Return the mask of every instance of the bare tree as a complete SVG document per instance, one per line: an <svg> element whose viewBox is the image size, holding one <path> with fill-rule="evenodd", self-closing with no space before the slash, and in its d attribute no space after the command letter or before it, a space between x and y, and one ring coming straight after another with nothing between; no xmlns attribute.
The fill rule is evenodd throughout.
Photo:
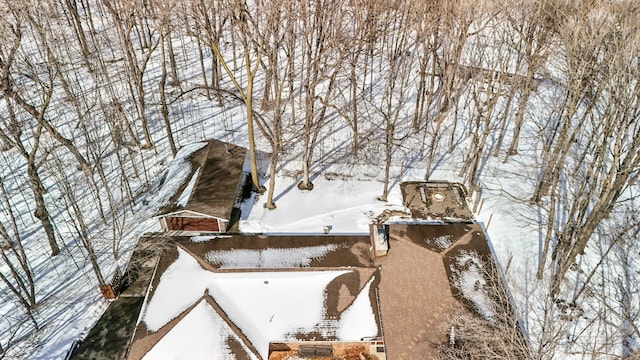
<svg viewBox="0 0 640 360"><path fill-rule="evenodd" d="M561 10L554 7L553 0L538 0L524 3L520 3L515 6L509 4L505 6L504 12L509 28L513 30L514 37L513 41L508 41L507 45L513 46L517 53L517 58L515 68L518 81L514 81L512 96L519 92L512 139L505 157L505 163L510 156L518 153L520 134L530 96L535 89L535 81L534 76L544 65L556 26L557 16L556 11ZM523 76L521 68L525 68Z"/></svg>
<svg viewBox="0 0 640 360"><path fill-rule="evenodd" d="M607 46L602 37L588 20L587 14L588 10L577 9L567 9L564 26L559 29L561 41L563 41L565 86L563 100L560 114L555 119L558 124L550 124L553 129L551 133L552 141L550 147L544 151L543 158L544 166L541 171L537 185L530 203L537 203L557 185L561 172L561 167L566 158L569 151L586 119L586 115L596 104L596 100L603 89L603 84L597 80L597 72L599 67L597 54ZM580 111L583 105L585 110Z"/></svg>
<svg viewBox="0 0 640 360"><path fill-rule="evenodd" d="M577 269L577 274L572 279L571 284L567 284L567 289L559 295L571 300L567 304L575 304L587 321L574 320L566 336L570 341L570 351L577 354L583 354L585 358L598 358L606 354L612 354L612 358L630 359L637 355L634 340L640 333L640 304L634 294L638 284L636 273L640 267L634 255L638 249L635 239L640 235L640 229L637 205L633 199L615 214L615 219L598 228L593 247L595 262L588 268Z"/></svg>
<svg viewBox="0 0 640 360"><path fill-rule="evenodd" d="M510 294L499 271L490 260L484 262L485 266L478 270L482 280L476 283L479 291L483 293L483 304L484 310L481 314L467 309L461 310L452 317L450 329L442 329L447 332L449 339L448 343L437 346L437 359L510 359L531 359L532 355L526 336L515 312Z"/></svg>
<svg viewBox="0 0 640 360"><path fill-rule="evenodd" d="M6 285L17 300L24 308L31 321L37 330L39 326L34 317L33 312L37 303L36 299L34 274L24 249L10 199L3 182L0 180L0 193L2 197L2 214L6 214L5 219L0 218L0 256L9 272L5 273L0 270L0 280ZM9 224L7 228L4 224Z"/></svg>
<svg viewBox="0 0 640 360"><path fill-rule="evenodd" d="M148 9L144 2L137 4L119 0L102 0L113 20L115 26L118 32L120 43L126 59L127 68L134 83L128 83L129 86L135 85L135 91L137 102L138 117L141 123L145 141L143 149L151 149L154 145L150 133L146 111L146 107L144 79L145 72L151 56L160 43L159 38L153 34L146 19ZM138 51L134 48L131 32L136 31L137 38L143 42L139 47Z"/></svg>
<svg viewBox="0 0 640 360"><path fill-rule="evenodd" d="M419 51L418 66L419 82L416 95L416 103L413 124L414 130L419 131L427 122L431 117L431 107L433 102L436 85L436 68L438 56L438 49L440 46L439 24L438 7L441 5L437 2L424 2L419 12L421 15L416 22L417 41L420 46L416 51Z"/></svg>
<svg viewBox="0 0 640 360"><path fill-rule="evenodd" d="M165 90L167 79L167 51L171 60L173 77L175 82L177 82L177 71L175 68L175 60L173 55L173 51L171 43L171 21L170 17L173 10L173 5L167 5L166 8L157 9L158 14L156 27L157 27L160 35L161 65L161 74L158 85L160 96L160 110L165 126L168 141L173 155L175 156L177 152L177 148L175 142L173 134ZM162 4L156 4L156 8L162 6Z"/></svg>
<svg viewBox="0 0 640 360"><path fill-rule="evenodd" d="M60 207L61 212L66 213L67 227L73 231L83 246L87 254L87 258L98 281L98 285L105 285L106 283L98 262L98 258L93 245L90 239L89 220L85 218L85 212L82 208L88 208L87 204L81 204L76 194L83 191L82 182L80 179L74 179L72 174L68 174L63 163L60 159L58 154L53 153L47 165L51 167L49 172L53 174L61 191L61 198ZM80 184L80 189L75 188Z"/></svg>
<svg viewBox="0 0 640 360"><path fill-rule="evenodd" d="M189 33L197 39L199 51L201 67L203 71L203 82L207 88L211 87L215 93L217 101L219 106L223 106L221 93L222 69L222 65L215 49L220 49L220 42L223 35L224 24L228 24L228 12L224 10L224 3L221 1L207 1L201 0L194 3L190 10L185 10L189 15L185 21L188 22L188 18L192 18L195 26L195 31ZM200 46L201 42L206 45L214 56L211 57L211 75L210 87L204 70L204 63L203 52ZM209 96L209 90L206 95Z"/></svg>
<svg viewBox="0 0 640 360"><path fill-rule="evenodd" d="M362 101L371 100L371 93L367 85L367 74L373 75L374 71L371 67L373 51L375 45L380 34L380 30L377 26L381 14L384 10L385 3L379 1L361 0L351 2L352 6L345 8L345 17L351 19L351 23L346 25L345 31L346 37L339 42L343 45L340 48L343 53L342 57L347 59L349 92L344 98L349 107L349 111L338 111L348 122L352 131L352 153L356 157L361 146L361 134L362 122L367 118L362 115L363 110L359 105ZM339 94L342 90L339 85L336 90Z"/></svg>
<svg viewBox="0 0 640 360"><path fill-rule="evenodd" d="M577 66L580 71L572 74L581 76L572 81L580 94L570 95L574 91L569 87L567 103L584 104L577 116L577 105L565 107L563 113L569 115L563 121L573 125L560 124L561 132L553 149L547 159L553 160L543 172L542 181L551 180L550 185L539 184L534 196L540 196L540 187L547 187L552 191L551 200L558 198L560 213L549 213L548 224L555 224L553 234L547 233L546 250L551 235L557 240L552 256L557 265L557 277L558 285L579 254L584 252L595 230L603 219L607 218L626 189L637 181L640 175L640 141L638 81L638 70L635 64L640 42L637 36L637 25L629 19L637 13L603 4L599 11L607 11L607 16L585 16L578 25L566 30L572 42L568 44L568 51L580 51L571 56L585 60L574 59L575 64L569 62L568 66ZM561 178L568 183L569 192L558 186ZM587 44L582 36L591 36L594 41ZM577 161L572 166L565 163L568 157ZM568 170L572 176L561 177ZM617 21L609 22L608 16L613 17ZM572 79L571 70L567 76Z"/></svg>
<svg viewBox="0 0 640 360"><path fill-rule="evenodd" d="M640 337L640 302L635 293L640 286L640 282L637 276L640 265L635 255L638 249L636 241L640 236L640 220L636 209L629 216L628 226L622 228L616 239L612 239L615 244L614 255L610 267L619 269L618 274L612 274L618 292L614 302L606 300L604 303L618 320L622 349L621 354L623 359L637 358L639 354L637 348L634 344L636 339ZM609 317L603 316L603 320Z"/></svg>
<svg viewBox="0 0 640 360"><path fill-rule="evenodd" d="M91 172L91 166L72 141L64 137L51 123L48 119L47 112L54 93L54 82L58 75L56 66L47 66L43 69L35 67L32 54L26 53L22 54L21 59L17 59L22 41L22 30L18 28L23 25L23 20L31 24L36 31L37 44L44 50L45 55L41 61L54 64L58 61L53 55L47 41L43 22L33 18L32 14L22 12L14 18L16 24L6 24L13 29L12 48L0 63L3 69L0 80L0 89L4 95L12 100L22 110L34 119L58 142L70 152L78 162L78 166L84 171ZM27 82L31 81L32 89L36 89L42 94L39 105L35 100L30 101L24 96L32 96L27 92L21 93L17 88L16 81ZM23 18L16 17L21 15Z"/></svg>
<svg viewBox="0 0 640 360"><path fill-rule="evenodd" d="M87 37L84 30L82 18L80 14L78 2L75 0L65 0L62 2L65 10L60 12L66 17L68 22L72 24L73 32L76 38L81 50L81 54L86 64L91 64L87 60L93 50L90 46L91 43L87 40Z"/></svg>
<svg viewBox="0 0 640 360"><path fill-rule="evenodd" d="M433 114L431 118L436 126L424 126L425 136L431 128L431 139L427 149L427 157L425 169L425 179L429 179L432 170L433 162L441 135L441 127L449 114L453 109L451 137L449 144L450 152L453 147L457 124L458 98L469 78L466 68L460 66L464 48L468 40L476 34L471 27L475 20L486 21L488 20L475 17L482 12L481 8L484 3L478 3L461 1L459 2L444 2L438 9L437 18L437 28L434 32L438 42L431 48L434 62L433 66L436 70L438 78L437 88L431 91L433 99L426 99L430 104L433 100ZM431 79L430 83L435 83L435 79Z"/></svg>
<svg viewBox="0 0 640 360"><path fill-rule="evenodd" d="M270 1L261 1L256 4L257 8L255 14L253 25L253 43L263 55L264 60L262 64L266 78L261 109L266 112L266 117L258 116L255 121L261 132L270 144L271 150L269 169L269 182L267 190L267 199L264 206L269 209L275 209L274 194L276 171L284 144L283 137L283 118L290 102L287 102L285 96L293 97L292 93L286 93L294 79L289 76L293 74L294 59L297 48L295 36L292 32L297 16L294 10L294 2ZM281 52L287 60L285 68L281 66Z"/></svg>
<svg viewBox="0 0 640 360"><path fill-rule="evenodd" d="M255 144L253 99L254 93L254 85L257 72L259 70L262 54L258 51L252 51L250 32L250 14L244 2L238 1L226 4L225 10L232 21L233 29L239 33L243 49L244 72L246 88L242 86L236 75L228 65L220 49L218 39L213 37L207 44L215 55L226 73L234 85L244 103L246 109L247 127L251 173L252 186L254 191L263 192L265 187L260 186L257 166Z"/></svg>
<svg viewBox="0 0 640 360"><path fill-rule="evenodd" d="M336 56L337 37L342 33L341 3L325 0L306 3L300 10L299 30L302 34L303 49L300 81L302 102L304 107L304 121L302 129L302 180L297 187L302 190L313 190L313 184L310 180L310 168L313 162L315 149L320 132L324 124L326 111L329 107L329 99L336 84L336 79L342 68L344 59Z"/></svg>
<svg viewBox="0 0 640 360"><path fill-rule="evenodd" d="M385 163L383 189L382 194L378 199L382 201L387 201L390 178L391 163L394 150L398 147L402 140L398 130L400 116L406 105L410 81L415 60L415 44L406 31L414 26L415 16L415 9L408 3L406 4L387 8L384 14L388 28L384 31L385 35L381 40L387 42L379 46L384 50L380 50L380 62L386 65L385 69L387 74L383 75L385 87L380 106L373 105L382 117L384 136L384 155Z"/></svg>
<svg viewBox="0 0 640 360"><path fill-rule="evenodd" d="M42 127L38 125L32 131L33 144L29 150L22 136L22 130L18 119L9 100L5 98L5 102L9 115L8 119L2 117L2 123L0 127L0 136L3 140L3 143L10 144L26 162L29 184L34 197L36 208L34 216L40 220L48 240L51 251L53 256L57 255L60 251L56 238L53 225L53 221L47 207L44 197L46 190L41 178L39 168L42 164L37 157L40 147L40 137L42 134Z"/></svg>
<svg viewBox="0 0 640 360"><path fill-rule="evenodd" d="M482 170L482 162L489 154L491 147L488 142L490 135L496 131L496 115L500 100L504 98L508 85L508 68L510 59L502 44L490 45L495 43L497 39L489 37L486 41L490 44L485 43L484 36L479 36L473 43L472 50L468 50L468 56L471 60L470 68L475 74L470 82L469 91L473 106L468 106L470 123L468 137L472 138L470 149L466 152L465 159L458 175L466 178L467 187L470 191L470 195L480 190L479 178ZM487 26L488 32L496 34L493 26ZM492 17L489 12L486 17Z"/></svg>

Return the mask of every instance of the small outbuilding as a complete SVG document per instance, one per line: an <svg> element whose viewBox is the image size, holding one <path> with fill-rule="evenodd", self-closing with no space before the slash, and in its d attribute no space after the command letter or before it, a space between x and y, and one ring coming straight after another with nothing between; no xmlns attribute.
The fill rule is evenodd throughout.
<svg viewBox="0 0 640 360"><path fill-rule="evenodd" d="M459 221L468 221L474 218L470 210L466 201L467 191L463 184L453 182L443 181L409 181L400 184L405 207L409 208L414 219L454 220Z"/></svg>
<svg viewBox="0 0 640 360"><path fill-rule="evenodd" d="M241 194L245 181L249 178L244 170L247 152L245 148L217 140L209 140L206 145L189 155L185 160L191 161L191 172L188 177L189 181L181 185L169 203L159 210L157 216L163 231L184 231L198 233L225 233L228 229L233 209L241 199Z"/></svg>

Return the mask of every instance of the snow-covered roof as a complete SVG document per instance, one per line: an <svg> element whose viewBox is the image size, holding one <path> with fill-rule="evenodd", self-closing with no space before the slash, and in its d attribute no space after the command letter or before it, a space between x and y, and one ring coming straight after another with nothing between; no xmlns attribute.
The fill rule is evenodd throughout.
<svg viewBox="0 0 640 360"><path fill-rule="evenodd" d="M188 309L185 313L151 348L144 356L143 360L164 359L177 359L181 358L194 360L215 358L222 360L233 360L237 358L237 353L241 352L246 358L255 359L255 355L242 341L240 337L218 313L204 295L195 305Z"/></svg>
<svg viewBox="0 0 640 360"><path fill-rule="evenodd" d="M246 149L232 144L216 140L210 140L206 142L187 146L177 153L175 158L169 166L163 187L160 192L169 194L164 196L165 200L161 205L157 215L162 216L172 214L182 210L186 210L205 215L229 220L242 178L244 164L246 157Z"/></svg>
<svg viewBox="0 0 640 360"><path fill-rule="evenodd" d="M451 223L388 224L390 251L386 257L371 258L369 236L258 234L235 234L211 236L176 236L172 238L176 248L164 254L142 311L130 355L130 359L154 359L156 349L171 347L176 354L188 354L187 358L246 359L268 359L271 344L287 344L292 346L303 341L357 343L364 339L377 339L384 333L384 343L387 355L393 357L405 354L410 357L427 354L434 349L427 345L442 341L441 329L449 327L449 316L463 308L490 318L483 288L482 267L493 266L491 250L481 225L474 223ZM199 343L180 350L191 341L213 342L205 346ZM181 341L190 331L198 332L188 341ZM379 320L384 321L384 332Z"/></svg>
<svg viewBox="0 0 640 360"><path fill-rule="evenodd" d="M372 285L376 280L376 268L318 270L314 269L292 269L285 271L212 271L204 268L199 260L178 246L174 261L166 267L155 284L143 308L129 358L153 359L165 349L190 359L206 358L235 359L229 347L241 348L251 358L267 359L270 341L296 341L311 334L318 340L360 341L361 338L379 336Z"/></svg>

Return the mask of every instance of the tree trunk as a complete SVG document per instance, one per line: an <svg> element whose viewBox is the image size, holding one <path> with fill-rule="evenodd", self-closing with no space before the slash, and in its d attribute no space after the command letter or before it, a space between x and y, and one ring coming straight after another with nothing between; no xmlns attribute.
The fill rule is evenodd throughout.
<svg viewBox="0 0 640 360"><path fill-rule="evenodd" d="M74 31L78 40L82 53L82 54L85 59L89 56L91 52L88 47L86 37L84 32L79 14L77 8L78 8L77 4L75 0L65 0L65 4L71 15ZM85 62L88 64L90 62Z"/></svg>
<svg viewBox="0 0 640 360"><path fill-rule="evenodd" d="M160 42L162 43L161 48L161 76L159 82L159 89L161 104L161 113L165 124L165 128L167 133L167 138L174 158L177 153L177 148L173 137L173 133L171 127L171 122L169 118L169 113L166 99L165 88L167 76L167 71L166 64L164 42L164 40L161 36Z"/></svg>
<svg viewBox="0 0 640 360"><path fill-rule="evenodd" d="M168 83L172 86L179 86L180 83L177 70L177 65L173 48L173 43L171 34L171 30L168 30L166 35L167 45L167 49L170 67L171 71L170 70L171 81ZM164 60L163 63L164 65Z"/></svg>
<svg viewBox="0 0 640 360"><path fill-rule="evenodd" d="M533 77L535 70L534 66L530 66L527 71L526 79L522 87L522 93L518 100L518 104L516 112L512 141L509 146L505 157L504 162L507 162L510 156L518 154L518 150L521 128L524 121L524 116L526 112L526 108L532 89Z"/></svg>
<svg viewBox="0 0 640 360"><path fill-rule="evenodd" d="M275 184L276 169L278 162L278 155L280 150L277 146L272 147L272 152L270 160L269 181L267 192L267 199L264 206L268 209L275 209L276 205L273 200Z"/></svg>
<svg viewBox="0 0 640 360"><path fill-rule="evenodd" d="M383 190L382 194L378 199L385 202L388 200L388 191L390 175L390 171L392 156L393 147L394 147L393 141L395 130L394 132L394 127L389 123L386 130L385 139L385 164L384 175ZM387 122L392 121L388 119Z"/></svg>
<svg viewBox="0 0 640 360"><path fill-rule="evenodd" d="M48 240L52 256L58 255L60 251L59 247L57 243L52 221L43 196L45 189L40 178L39 174L33 159L29 158L27 165L27 172L30 186L34 195L34 197L36 208L34 215L36 218L40 220Z"/></svg>

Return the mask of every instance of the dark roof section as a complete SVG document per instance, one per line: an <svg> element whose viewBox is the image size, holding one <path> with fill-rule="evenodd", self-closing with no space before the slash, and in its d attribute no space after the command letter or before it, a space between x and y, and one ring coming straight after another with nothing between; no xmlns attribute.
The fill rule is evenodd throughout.
<svg viewBox="0 0 640 360"><path fill-rule="evenodd" d="M217 140L209 140L207 146L194 153L191 158L191 173L186 183L182 185L171 200L169 204L160 210L158 215L165 215L182 210L187 210L223 219L230 219L233 207L242 178L244 164L246 156L246 149L235 145ZM200 168L199 176L186 206L182 207L177 205L177 201L193 175Z"/></svg>
<svg viewBox="0 0 640 360"><path fill-rule="evenodd" d="M144 301L144 297L123 297L111 303L107 309L86 337L72 353L71 359L78 360L106 359L121 360L126 359L128 349L131 344L131 336L136 326L136 321Z"/></svg>

